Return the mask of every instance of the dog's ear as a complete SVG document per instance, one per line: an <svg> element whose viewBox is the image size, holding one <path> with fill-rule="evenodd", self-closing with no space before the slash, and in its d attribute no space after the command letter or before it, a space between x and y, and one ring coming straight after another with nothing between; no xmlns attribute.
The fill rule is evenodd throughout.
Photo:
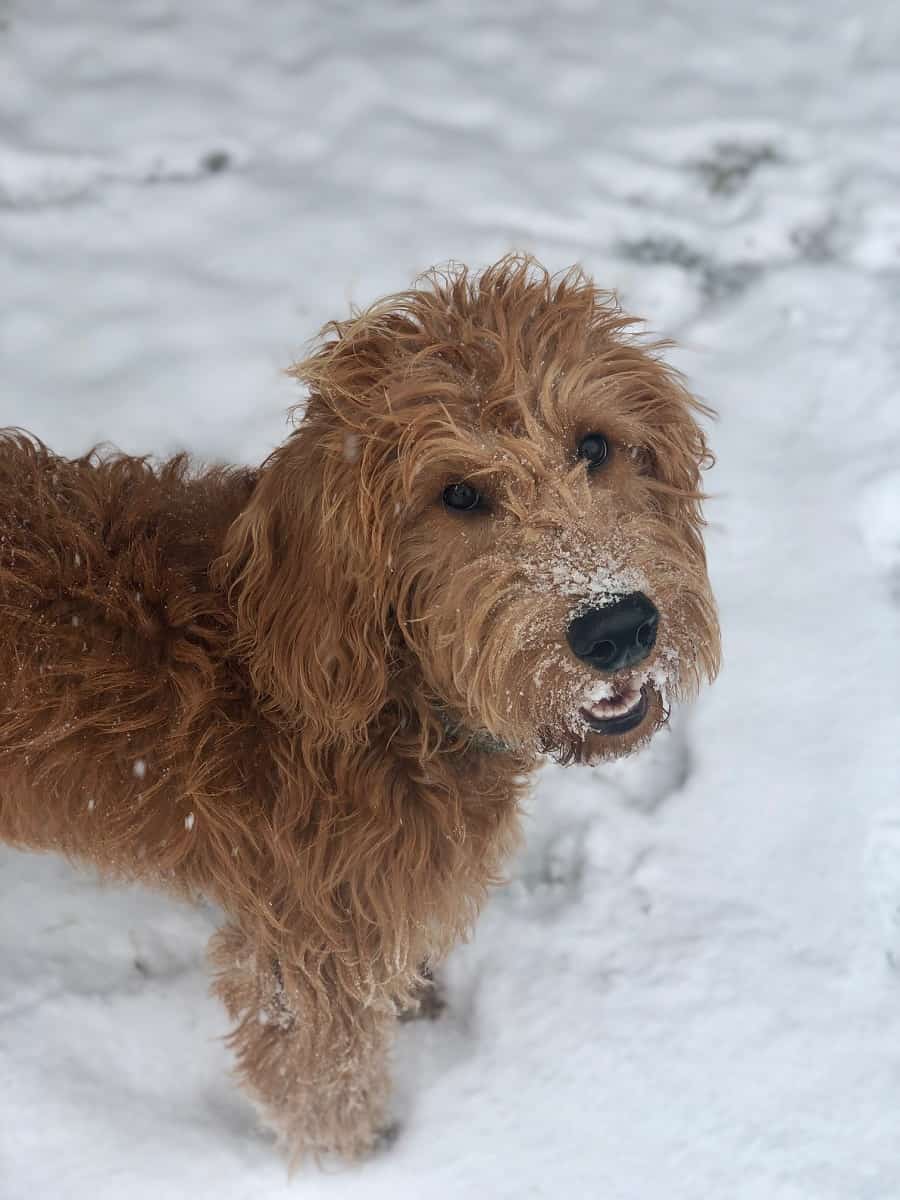
<svg viewBox="0 0 900 1200"><path fill-rule="evenodd" d="M322 422L307 422L266 460L247 506L232 524L214 571L214 579L228 592L236 619L238 653L248 662L252 680L264 708L279 718L316 729L322 737L358 735L386 702L389 676L388 600L383 596L385 571L378 570L379 547L371 545L362 507L354 491L352 466L339 430Z"/></svg>

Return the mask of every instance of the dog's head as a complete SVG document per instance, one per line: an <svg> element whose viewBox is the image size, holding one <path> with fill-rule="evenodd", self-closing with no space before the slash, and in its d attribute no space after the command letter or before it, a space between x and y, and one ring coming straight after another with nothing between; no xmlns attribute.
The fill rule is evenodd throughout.
<svg viewBox="0 0 900 1200"><path fill-rule="evenodd" d="M326 328L319 350L292 370L309 388L309 402L296 432L265 464L252 502L233 527L223 557L255 686L276 710L340 735L353 737L391 704L400 721L416 705L442 715L443 724L529 751L547 750L562 758L613 756L633 748L665 720L667 698L688 695L718 668L719 634L701 540L700 473L709 456L695 415L703 411L671 369L632 333L634 322L577 270L552 278L531 260L514 255L476 276L458 267L428 274L418 287Z"/></svg>

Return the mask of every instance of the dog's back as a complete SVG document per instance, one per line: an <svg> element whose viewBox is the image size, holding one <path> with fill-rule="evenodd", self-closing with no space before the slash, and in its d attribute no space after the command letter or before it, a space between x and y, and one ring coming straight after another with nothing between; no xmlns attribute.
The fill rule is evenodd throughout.
<svg viewBox="0 0 900 1200"><path fill-rule="evenodd" d="M250 471L216 469L192 475L184 455L155 468L144 459L93 454L77 460L63 460L23 433L0 433L0 837L12 843L88 856L102 868L125 875L176 872L189 857L199 813L182 810L184 795L213 797L238 787L233 768L241 755L222 755L222 739L247 735L241 681L231 674L227 652L232 626L225 597L209 584L208 565L220 550L225 530L252 490L254 477ZM218 738L218 755L207 754L209 737Z"/></svg>

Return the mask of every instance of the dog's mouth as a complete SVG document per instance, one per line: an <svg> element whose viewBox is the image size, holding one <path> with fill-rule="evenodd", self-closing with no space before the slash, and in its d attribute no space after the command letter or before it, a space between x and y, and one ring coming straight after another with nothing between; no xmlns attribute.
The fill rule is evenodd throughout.
<svg viewBox="0 0 900 1200"><path fill-rule="evenodd" d="M634 683L620 685L611 696L582 706L579 710L580 717L593 732L609 736L626 733L638 727L644 720L648 713L649 703L646 687L641 687Z"/></svg>

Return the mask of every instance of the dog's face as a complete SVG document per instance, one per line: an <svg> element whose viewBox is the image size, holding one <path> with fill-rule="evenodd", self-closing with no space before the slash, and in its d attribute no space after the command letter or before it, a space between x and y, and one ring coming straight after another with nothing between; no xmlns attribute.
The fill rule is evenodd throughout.
<svg viewBox="0 0 900 1200"><path fill-rule="evenodd" d="M514 745L540 746L561 758L619 756L647 738L665 720L668 696L693 692L701 677L714 673L718 652L718 631L697 530L674 497L660 492L647 429L641 429L627 410L633 374L618 382L608 374L595 388L582 379L575 397L561 383L544 411L517 420L511 411L484 421L484 408L473 406L453 417L453 447L444 433L424 434L415 451L419 463L400 514L395 568L397 619L428 683L462 724ZM659 367L644 365L644 385L665 382Z"/></svg>
<svg viewBox="0 0 900 1200"><path fill-rule="evenodd" d="M575 273L554 281L526 260L513 257L478 277L455 272L333 328L336 337L296 371L312 388L308 412L297 436L295 471L304 454L321 490L318 524L333 531L337 555L344 555L354 594L369 592L376 623L362 635L345 605L345 629L315 649L325 675L362 671L358 656L333 643L361 638L371 659L378 637L390 648L390 662L376 672L383 693L393 670L417 674L429 702L447 723L530 751L546 750L564 759L617 756L646 739L666 718L667 697L688 695L718 667L719 638L700 534L699 473L707 451L694 415L698 408L674 374L629 334L629 321L587 279ZM343 605L340 595L321 602Z"/></svg>

